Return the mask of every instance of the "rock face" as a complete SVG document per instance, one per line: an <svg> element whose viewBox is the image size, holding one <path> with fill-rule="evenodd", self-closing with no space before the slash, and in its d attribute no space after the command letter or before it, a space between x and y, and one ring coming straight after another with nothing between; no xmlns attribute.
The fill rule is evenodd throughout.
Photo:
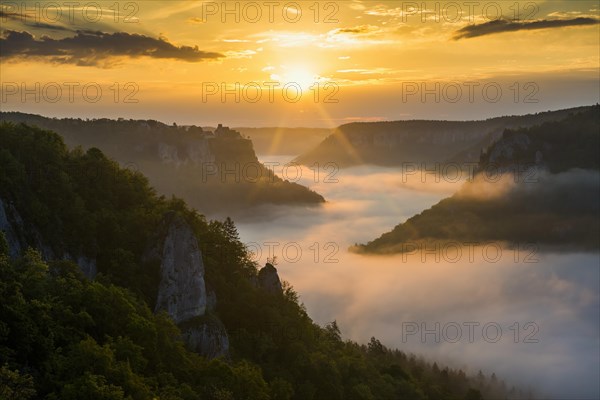
<svg viewBox="0 0 600 400"><path fill-rule="evenodd" d="M97 266L96 259L89 258L84 256L79 256L75 262L77 263L85 277L90 280L96 279L97 271Z"/></svg>
<svg viewBox="0 0 600 400"><path fill-rule="evenodd" d="M198 323L185 324L180 326L184 340L190 350L203 355L209 358L224 357L228 355L229 341L225 327L219 319L213 316L209 316Z"/></svg>
<svg viewBox="0 0 600 400"><path fill-rule="evenodd" d="M14 206L0 199L0 231L4 232L9 248L9 257L16 258L22 254L23 250L30 246L38 250L41 254L43 259L47 261L60 259L73 261L79 265L80 269L86 278L93 280L97 275L96 259L80 255L74 257L67 252L59 253L55 252L51 247L47 245L44 239L36 227L24 222L20 215Z"/></svg>
<svg viewBox="0 0 600 400"><path fill-rule="evenodd" d="M276 269L272 264L268 263L259 271L258 276L259 286L264 290L269 293L274 294L279 294L283 293L281 282Z"/></svg>
<svg viewBox="0 0 600 400"><path fill-rule="evenodd" d="M184 341L191 350L210 358L225 356L228 354L229 342L225 327L217 317L209 313L216 308L216 293L206 285L204 278L205 269L197 240L192 229L182 216L171 213L165 217L163 229L155 243L145 252L143 262L158 262L160 269L160 280L155 311L166 311L173 320L180 326Z"/></svg>
<svg viewBox="0 0 600 400"><path fill-rule="evenodd" d="M206 287L207 293L207 311L211 312L216 310L216 306L217 302L216 293L213 288L209 285L207 283Z"/></svg>
<svg viewBox="0 0 600 400"><path fill-rule="evenodd" d="M11 210L7 209L2 199L0 199L0 231L3 231L9 248L9 255L12 259L18 257L21 253L22 248L18 233L13 227L13 224L17 224L22 223L20 216L16 213L10 212Z"/></svg>
<svg viewBox="0 0 600 400"><path fill-rule="evenodd" d="M160 262L160 272L161 276L155 311L164 310L178 323L200 316L204 316L207 305L207 294L204 279L204 267L198 243L192 229L181 216L171 216L167 231L163 241L152 252L146 260L157 258Z"/></svg>

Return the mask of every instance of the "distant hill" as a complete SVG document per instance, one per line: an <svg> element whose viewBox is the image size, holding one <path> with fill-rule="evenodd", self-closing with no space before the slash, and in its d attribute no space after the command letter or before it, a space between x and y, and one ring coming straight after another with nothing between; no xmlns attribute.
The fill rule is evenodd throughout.
<svg viewBox="0 0 600 400"><path fill-rule="evenodd" d="M221 127L212 132L204 131L201 127L168 125L153 120L97 119L87 120L71 118L58 119L16 112L1 112L0 121L31 124L60 133L68 147L98 148L125 167L142 172L159 192L169 196L173 194L183 198L192 206L209 214L225 212L232 214L243 212L247 207L265 204L318 204L324 201L323 197L301 185L281 179L259 162L254 151L252 142L233 130Z"/></svg>
<svg viewBox="0 0 600 400"><path fill-rule="evenodd" d="M249 137L253 141L255 152L259 155L288 155L294 157L308 151L316 146L324 139L331 134L332 130L325 128L296 128L274 127L255 128L241 127L233 128L238 131L245 137Z"/></svg>
<svg viewBox="0 0 600 400"><path fill-rule="evenodd" d="M475 163L479 160L480 152L500 137L503 131L508 128L516 128L537 125L547 121L555 121L564 118L570 113L589 109L589 106L520 116L507 116L478 121L417 120L382 122L364 122L342 125L316 147L297 157L295 161L302 164L311 165L317 162L321 164L332 162L341 167L368 164L386 166L400 166L404 163Z"/></svg>
<svg viewBox="0 0 600 400"><path fill-rule="evenodd" d="M596 105L571 115L560 121L548 122L532 127L505 131L501 138L482 154L475 179L465 184L458 193L398 225L393 230L366 244L353 247L354 251L366 253L391 253L413 251L415 246L426 245L430 247L450 242L481 243L490 241L512 243L534 243L542 247L556 249L598 250L600 242L600 106Z"/></svg>

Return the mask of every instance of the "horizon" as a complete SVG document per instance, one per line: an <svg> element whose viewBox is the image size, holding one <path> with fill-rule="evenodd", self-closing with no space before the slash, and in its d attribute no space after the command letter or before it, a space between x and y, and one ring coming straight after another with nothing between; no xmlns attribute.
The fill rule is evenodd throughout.
<svg viewBox="0 0 600 400"><path fill-rule="evenodd" d="M77 115L86 118L127 116L134 119L154 119L188 125L224 123L229 126L300 126L329 128L351 122L414 119L443 120L468 120L568 108L583 103L590 104L600 102L600 84L598 79L600 16L596 1L552 1L500 3L421 2L353 0L346 2L229 2L146 1L113 3L109 1L71 5L30 1L1 3L1 108L58 117Z"/></svg>
<svg viewBox="0 0 600 400"><path fill-rule="evenodd" d="M321 126L233 126L226 123L219 122L218 124L213 125L203 123L189 124L184 124L177 121L171 121L167 122L151 118L130 118L121 116L113 117L95 117L59 116L51 116L19 111L5 110L1 110L0 113L21 113L51 119L77 119L93 121L94 120L108 120L117 121L121 120L130 121L156 121L165 125L171 126L175 124L180 127L197 127L215 129L219 124L232 129L336 129L344 125L355 123L384 123L416 121L459 122L480 122L498 118L515 117L540 114L559 111L563 111L596 106L600 103L577 105L571 107L550 109L533 112L529 112L522 114L508 114L492 116L487 118L475 119L408 119L386 120L373 121L365 120L360 120L349 122L329 128Z"/></svg>

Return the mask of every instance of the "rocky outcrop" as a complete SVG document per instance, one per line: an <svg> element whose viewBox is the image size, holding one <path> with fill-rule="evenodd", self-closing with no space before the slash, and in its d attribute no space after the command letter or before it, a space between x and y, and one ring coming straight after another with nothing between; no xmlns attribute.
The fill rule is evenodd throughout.
<svg viewBox="0 0 600 400"><path fill-rule="evenodd" d="M207 295L207 305L206 310L210 312L215 311L217 302L216 293L212 287L207 283L206 285Z"/></svg>
<svg viewBox="0 0 600 400"><path fill-rule="evenodd" d="M265 267L260 270L258 274L258 280L260 288L269 293L274 294L282 294L283 292L282 285L276 269L272 264L266 263Z"/></svg>
<svg viewBox="0 0 600 400"><path fill-rule="evenodd" d="M96 259L91 258L83 256L79 256L75 261L78 265L80 269L83 274L87 279L92 280L96 278L97 272L97 264Z"/></svg>
<svg viewBox="0 0 600 400"><path fill-rule="evenodd" d="M155 311L166 311L173 320L180 326L184 340L190 349L200 354L210 358L225 356L229 348L229 342L226 329L218 318L212 315L207 315L207 311L213 311L216 307L216 294L211 288L207 288L204 278L205 269L197 240L191 227L182 216L173 212L166 216L162 227L153 244L145 253L143 259L143 263L158 263L160 272L160 280Z"/></svg>
<svg viewBox="0 0 600 400"><path fill-rule="evenodd" d="M14 259L20 256L27 247L31 247L37 249L45 261L49 261L61 259L65 260L69 260L76 263L85 277L92 280L96 277L97 272L96 259L81 255L75 257L67 252L57 252L48 245L37 228L31 224L25 223L14 206L0 199L0 229L5 235L9 250L9 257Z"/></svg>
<svg viewBox="0 0 600 400"><path fill-rule="evenodd" d="M165 231L155 245L145 254L144 262L158 261L160 266L160 282L157 296L156 311L165 310L177 324L205 314L207 303L207 296L204 278L204 266L197 240L189 224L180 216L174 213L167 216L165 223Z"/></svg>
<svg viewBox="0 0 600 400"><path fill-rule="evenodd" d="M23 225L22 220L17 212L13 212L12 207L6 207L2 199L0 199L0 231L4 232L5 237L8 245L9 253L9 257L14 258L18 257L21 253L22 249L20 236L18 232L13 226Z"/></svg>
<svg viewBox="0 0 600 400"><path fill-rule="evenodd" d="M226 329L222 322L214 316L210 315L200 319L190 321L179 326L184 340L190 350L209 358L224 357L228 356L229 341Z"/></svg>

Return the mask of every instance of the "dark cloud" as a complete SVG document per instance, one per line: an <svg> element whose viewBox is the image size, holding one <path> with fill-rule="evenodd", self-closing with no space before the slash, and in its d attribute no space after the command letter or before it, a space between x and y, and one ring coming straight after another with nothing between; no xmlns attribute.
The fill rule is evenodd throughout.
<svg viewBox="0 0 600 400"><path fill-rule="evenodd" d="M570 26L577 26L598 24L600 21L597 19L585 17L580 17L572 19L543 20L528 22L513 22L501 19L479 24L467 26L455 32L453 39L456 40L476 37L493 34L523 30L531 30L551 28L558 28Z"/></svg>
<svg viewBox="0 0 600 400"><path fill-rule="evenodd" d="M221 53L199 51L198 46L175 46L163 38L153 38L138 34L132 34L124 32L108 33L97 31L77 31L75 36L59 39L55 39L48 36L41 36L38 40L30 32L6 30L0 38L0 58L5 59L28 57L43 58L51 62L66 63L89 66L104 63L115 57L130 57L135 58L144 56L161 59L174 59L191 62L196 62L224 57Z"/></svg>

